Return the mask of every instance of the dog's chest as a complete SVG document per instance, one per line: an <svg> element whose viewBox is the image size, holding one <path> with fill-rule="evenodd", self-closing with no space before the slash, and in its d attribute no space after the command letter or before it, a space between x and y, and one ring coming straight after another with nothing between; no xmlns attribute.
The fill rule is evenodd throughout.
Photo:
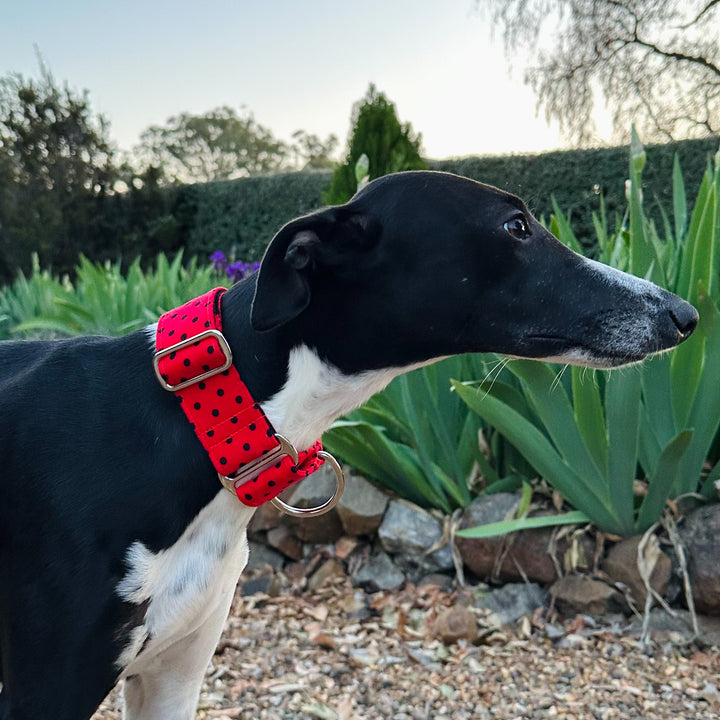
<svg viewBox="0 0 720 720"><path fill-rule="evenodd" d="M131 629L117 664L124 675L138 672L140 666L196 629L214 612L218 604L234 587L247 561L246 527L254 509L242 505L229 493L221 489L216 496L196 517L175 544L157 553L150 552L140 541L131 545L126 556L128 570L116 590L123 600L146 608L143 623Z"/></svg>

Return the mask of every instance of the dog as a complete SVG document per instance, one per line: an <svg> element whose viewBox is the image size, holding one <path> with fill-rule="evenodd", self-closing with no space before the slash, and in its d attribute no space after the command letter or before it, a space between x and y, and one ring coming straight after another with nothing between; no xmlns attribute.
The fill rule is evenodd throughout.
<svg viewBox="0 0 720 720"><path fill-rule="evenodd" d="M202 436L215 433L183 411L195 391L235 371L270 439L277 431L290 446L306 449L340 416L363 402L402 372L454 354L492 351L506 355L613 368L675 346L691 335L699 319L693 306L656 286L573 253L543 228L516 195L447 173L416 171L388 175L369 184L345 205L323 209L290 222L270 242L258 272L235 285L224 295L204 300L202 311L218 315L223 331L195 336L175 344L165 323L118 338L93 337L48 341L14 341L0 344L0 646L0 720L82 720L90 717L113 686L123 679L126 720L190 720L194 715L202 680L228 614L236 584L247 560L246 528L255 508L240 501L259 467L250 462L247 483L217 472L217 449L209 451ZM167 378L177 370L161 371L172 355L213 351L223 365L197 369L213 377Z"/></svg>

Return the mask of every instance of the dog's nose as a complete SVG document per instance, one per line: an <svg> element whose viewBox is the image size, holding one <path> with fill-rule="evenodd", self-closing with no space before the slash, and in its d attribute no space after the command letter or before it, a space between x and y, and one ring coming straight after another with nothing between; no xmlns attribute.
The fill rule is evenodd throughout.
<svg viewBox="0 0 720 720"><path fill-rule="evenodd" d="M696 327L699 319L699 315L696 309L689 303L675 296L673 296L668 308L669 314L680 336L680 342L686 339L692 334Z"/></svg>

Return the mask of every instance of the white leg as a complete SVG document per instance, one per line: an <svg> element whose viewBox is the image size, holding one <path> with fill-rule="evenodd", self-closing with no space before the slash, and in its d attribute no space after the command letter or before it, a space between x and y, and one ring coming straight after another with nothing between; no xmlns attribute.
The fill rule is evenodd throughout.
<svg viewBox="0 0 720 720"><path fill-rule="evenodd" d="M193 720L204 675L216 647L229 611L233 596L231 591L218 605L217 609L192 633L159 653L141 672L126 678L124 685L124 720Z"/></svg>

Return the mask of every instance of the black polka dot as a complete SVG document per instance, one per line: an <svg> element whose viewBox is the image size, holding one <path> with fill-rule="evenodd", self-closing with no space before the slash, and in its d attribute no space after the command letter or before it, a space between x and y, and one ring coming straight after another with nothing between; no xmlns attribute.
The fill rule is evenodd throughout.
<svg viewBox="0 0 720 720"><path fill-rule="evenodd" d="M201 390L203 390L206 388L206 384L205 382L201 382L198 384L198 388Z"/></svg>
<svg viewBox="0 0 720 720"><path fill-rule="evenodd" d="M243 444L243 448L245 451L249 451L251 447L249 443L245 443Z"/></svg>
<svg viewBox="0 0 720 720"><path fill-rule="evenodd" d="M229 376L229 370L226 370L221 373L221 374L226 377Z"/></svg>
<svg viewBox="0 0 720 720"><path fill-rule="evenodd" d="M212 346L208 346L207 351L208 354L213 354L214 352L214 347Z"/></svg>
<svg viewBox="0 0 720 720"><path fill-rule="evenodd" d="M193 407L194 407L195 410L199 410L201 409L201 405L199 402L195 402Z"/></svg>
<svg viewBox="0 0 720 720"><path fill-rule="evenodd" d="M184 314L181 318L181 320L185 320L187 318L187 314Z"/></svg>
<svg viewBox="0 0 720 720"><path fill-rule="evenodd" d="M192 320L193 324L194 323L198 321L198 317L194 317Z"/></svg>
<svg viewBox="0 0 720 720"><path fill-rule="evenodd" d="M170 336L172 336L173 335L175 331L174 330L170 330L168 334Z"/></svg>
<svg viewBox="0 0 720 720"><path fill-rule="evenodd" d="M266 432L267 437L272 437L274 434L272 429L270 428L268 428Z"/></svg>
<svg viewBox="0 0 720 720"><path fill-rule="evenodd" d="M275 481L270 480L272 481L268 481L268 486L270 487L274 487L276 483L275 482Z"/></svg>
<svg viewBox="0 0 720 720"><path fill-rule="evenodd" d="M215 409L213 409L211 414L212 414L213 417L218 417L220 413L219 414L219 410Z"/></svg>
<svg viewBox="0 0 720 720"><path fill-rule="evenodd" d="M211 430L207 431L207 437L213 437L214 435L214 430Z"/></svg>
<svg viewBox="0 0 720 720"><path fill-rule="evenodd" d="M202 367L203 371L207 372L211 369L209 365L203 365Z"/></svg>
<svg viewBox="0 0 720 720"><path fill-rule="evenodd" d="M174 360L176 356L176 352L172 352L171 354L170 352L169 358L172 360Z"/></svg>
<svg viewBox="0 0 720 720"><path fill-rule="evenodd" d="M206 321L204 324L204 327L207 328L211 326L211 325L210 321Z"/></svg>
<svg viewBox="0 0 720 720"><path fill-rule="evenodd" d="M218 397L222 397L224 394L224 390L221 388L217 390L217 395Z"/></svg>
<svg viewBox="0 0 720 720"><path fill-rule="evenodd" d="M225 457L221 457L220 460L220 464L224 465L227 464L227 459Z"/></svg>
<svg viewBox="0 0 720 720"><path fill-rule="evenodd" d="M231 419L231 423L236 424L237 424L238 420L238 418L236 417L232 417Z"/></svg>
<svg viewBox="0 0 720 720"><path fill-rule="evenodd" d="M250 494L245 494L245 498L250 501L252 500L252 495Z"/></svg>
<svg viewBox="0 0 720 720"><path fill-rule="evenodd" d="M232 444L233 440L234 439L230 437L226 439L226 443L229 445L230 444Z"/></svg>
<svg viewBox="0 0 720 720"><path fill-rule="evenodd" d="M274 467L277 469L279 469L281 468L281 464L283 463L279 462L277 463L276 463Z"/></svg>
<svg viewBox="0 0 720 720"><path fill-rule="evenodd" d="M249 430L251 431L255 431L256 429L256 425L255 423L251 423L249 426Z"/></svg>
<svg viewBox="0 0 720 720"><path fill-rule="evenodd" d="M181 336L181 340L183 340L183 342L186 338L187 340L187 333L183 333Z"/></svg>
<svg viewBox="0 0 720 720"><path fill-rule="evenodd" d="M237 404L241 404L243 401L243 399L241 395L237 395L235 399L235 401Z"/></svg>
<svg viewBox="0 0 720 720"><path fill-rule="evenodd" d="M191 364L191 362L189 358L187 358L183 361L183 365L188 368Z"/></svg>

